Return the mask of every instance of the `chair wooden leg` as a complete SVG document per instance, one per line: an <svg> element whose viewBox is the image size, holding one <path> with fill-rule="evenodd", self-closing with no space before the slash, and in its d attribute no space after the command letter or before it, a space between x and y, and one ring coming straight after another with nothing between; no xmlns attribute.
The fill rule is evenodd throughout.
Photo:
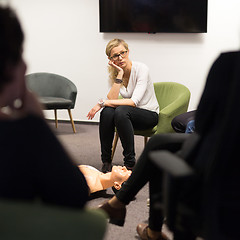
<svg viewBox="0 0 240 240"><path fill-rule="evenodd" d="M76 134L76 131L73 119L72 118L71 109L68 109L68 112L72 126L74 134L75 132Z"/></svg>
<svg viewBox="0 0 240 240"><path fill-rule="evenodd" d="M58 124L57 115L57 111L58 110L54 109L55 123L56 128L58 128Z"/></svg>
<svg viewBox="0 0 240 240"><path fill-rule="evenodd" d="M112 154L111 158L113 161L113 159L115 152L118 140L119 136L117 132L116 131L114 138L112 150Z"/></svg>
<svg viewBox="0 0 240 240"><path fill-rule="evenodd" d="M144 148L146 146L148 139L148 137L144 136Z"/></svg>

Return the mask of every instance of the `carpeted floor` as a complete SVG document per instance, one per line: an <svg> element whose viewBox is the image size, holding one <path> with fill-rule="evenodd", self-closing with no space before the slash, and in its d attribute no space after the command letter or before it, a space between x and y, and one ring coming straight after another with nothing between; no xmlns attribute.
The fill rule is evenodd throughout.
<svg viewBox="0 0 240 240"><path fill-rule="evenodd" d="M59 123L58 129L55 130L54 123L50 121L49 123L52 128L55 132L57 136L73 157L74 161L78 164L85 164L93 166L99 169L101 168L100 151L99 137L98 130L98 125L94 124L76 124L76 128L77 132L75 135L73 132L70 123ZM136 197L136 199L129 204L127 208L127 215L124 227L119 227L108 223L108 228L105 236L105 240L125 240L140 239L136 232L136 227L138 223L145 222L147 223L148 217L148 209L147 205L148 193L148 186L146 185L139 193ZM93 195L91 199L88 204L89 207L96 207L101 203L114 195L111 189L107 189L107 191L103 192ZM123 165L122 154L122 150L120 141L119 140L114 159L112 164L118 165ZM143 137L135 136L135 146L136 156L138 157L143 149L144 146L143 141ZM164 232L171 236L171 234L166 230L164 225Z"/></svg>

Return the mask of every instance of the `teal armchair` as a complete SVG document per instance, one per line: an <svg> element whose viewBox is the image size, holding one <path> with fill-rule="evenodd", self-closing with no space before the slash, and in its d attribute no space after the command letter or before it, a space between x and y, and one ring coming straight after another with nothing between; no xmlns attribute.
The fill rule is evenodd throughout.
<svg viewBox="0 0 240 240"><path fill-rule="evenodd" d="M68 79L62 76L56 74L43 72L37 72L39 73L34 73L26 75L26 80L28 88L38 96L40 101L44 107L45 110L54 110L56 128L58 127L57 110L65 109L69 111L68 112L72 126L73 132L76 133L76 131L74 123L71 112L71 109L74 109L77 95L77 89L74 83Z"/></svg>
<svg viewBox="0 0 240 240"><path fill-rule="evenodd" d="M174 132L174 131L171 125L171 122L174 117L183 113L187 111L190 99L190 93L189 89L185 86L181 84L174 82L155 82L154 87L156 96L159 106L160 111L159 112L159 119L158 123L154 128L142 131L134 131L134 135L139 135L144 137L144 144L146 145L148 138L155 134L168 133ZM112 158L113 158L116 148L119 137L117 131L115 134L112 151Z"/></svg>
<svg viewBox="0 0 240 240"><path fill-rule="evenodd" d="M82 239L91 240L102 240L104 237L107 225L107 219L104 212L99 209L81 209L52 206L48 206L38 203L0 200L0 240L44 240L42 239L50 240L78 240Z"/></svg>

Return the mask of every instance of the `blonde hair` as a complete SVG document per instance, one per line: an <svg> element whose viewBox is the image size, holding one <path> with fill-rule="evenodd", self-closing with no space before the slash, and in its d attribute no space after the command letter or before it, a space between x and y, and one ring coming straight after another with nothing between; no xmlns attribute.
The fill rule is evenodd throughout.
<svg viewBox="0 0 240 240"><path fill-rule="evenodd" d="M110 58L112 56L110 56L112 49L119 46L119 45L123 45L126 50L128 50L128 45L124 40L120 39L114 39L110 40L106 47L106 51L105 51L107 56ZM109 82L111 86L113 84L115 79L116 79L118 73L116 69L110 66L108 66L109 78Z"/></svg>

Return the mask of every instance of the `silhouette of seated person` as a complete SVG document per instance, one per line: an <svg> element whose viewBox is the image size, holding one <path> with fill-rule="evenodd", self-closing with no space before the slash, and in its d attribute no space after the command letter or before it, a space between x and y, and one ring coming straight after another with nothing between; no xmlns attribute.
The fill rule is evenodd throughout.
<svg viewBox="0 0 240 240"><path fill-rule="evenodd" d="M158 170L154 164L149 160L149 153L156 150L166 150L179 155L190 165L194 168L202 179L204 186L204 191L199 190L202 194L198 199L204 199L204 203L199 210L204 221L204 225L207 229L207 239L239 239L238 221L236 221L240 213L240 198L239 189L240 185L239 162L239 135L240 129L239 125L240 111L239 105L240 99L239 91L240 85L239 77L240 75L240 52L230 52L221 54L211 67L203 93L195 115L195 131L199 136L199 140L196 145L192 154L184 158L183 146L188 146L184 143L192 144L190 141L196 134L184 134L180 133L168 134L157 134L151 137L139 158L136 165L133 170L131 175L116 195L107 202L99 206L102 209L108 214L111 223L123 226L126 215L126 207L133 199L146 183L149 183L150 205L148 224L138 224L137 231L141 239L168 239L168 237L161 232L164 216L161 207L153 208L156 202L162 202L162 171ZM194 235L187 239L195 239ZM207 184L204 182L208 178Z"/></svg>
<svg viewBox="0 0 240 240"><path fill-rule="evenodd" d="M112 171L107 173L103 173L91 166L87 165L79 165L79 168L83 174L86 180L89 187L90 193L93 193L99 191L104 190L108 188L113 187L118 191L121 187L123 182L124 182L128 179L131 174L132 171L128 170L124 165L124 167L120 166L113 166Z"/></svg>
<svg viewBox="0 0 240 240"><path fill-rule="evenodd" d="M33 93L29 91L26 85L25 76L27 67L23 57L24 34L16 14L9 7L0 6L0 133L0 149L1 153L0 162L0 198L13 200L30 201L34 201L37 199L47 204L51 204L71 207L84 208L89 197L87 183L82 173L59 141L46 122L44 116L41 106L37 98Z"/></svg>

